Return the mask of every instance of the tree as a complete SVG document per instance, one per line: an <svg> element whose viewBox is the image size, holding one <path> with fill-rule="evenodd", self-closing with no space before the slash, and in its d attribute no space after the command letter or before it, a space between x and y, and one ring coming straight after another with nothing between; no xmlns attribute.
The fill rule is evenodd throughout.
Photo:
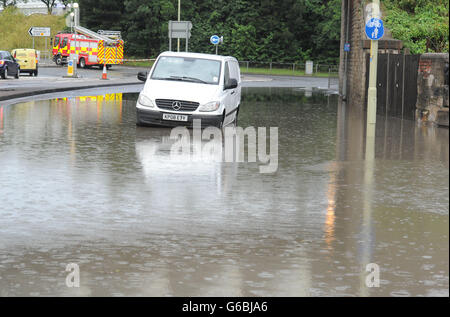
<svg viewBox="0 0 450 317"><path fill-rule="evenodd" d="M121 30L122 23L125 18L124 9L124 4L122 1L114 0L79 0L81 25L93 30L96 31L101 29L106 30Z"/></svg>
<svg viewBox="0 0 450 317"><path fill-rule="evenodd" d="M58 0L40 0L41 2L45 4L47 8L48 14L52 14L52 11L55 4Z"/></svg>
<svg viewBox="0 0 450 317"><path fill-rule="evenodd" d="M4 8L12 6L16 6L17 2L19 2L19 0L0 0L0 3L2 6Z"/></svg>
<svg viewBox="0 0 450 317"><path fill-rule="evenodd" d="M156 56L161 50L167 46L168 21L176 15L175 7L172 1L168 0L155 0L151 1L131 0L124 1L125 9L124 23L122 24L125 35L125 44L128 54L142 56Z"/></svg>
<svg viewBox="0 0 450 317"><path fill-rule="evenodd" d="M341 0L260 0L256 1L240 0L181 0L181 20L192 21L193 27L189 41L189 51L212 53L216 50L209 40L212 34L224 36L224 44L218 49L221 54L234 56L241 60L284 62L303 62L310 58L317 62L336 63L339 57L340 31L340 18ZM104 29L121 30L125 43L125 53L129 56L156 57L160 52L168 49L168 20L177 20L177 10L178 0L79 0L81 13L81 24L93 30ZM181 47L184 51L184 40Z"/></svg>

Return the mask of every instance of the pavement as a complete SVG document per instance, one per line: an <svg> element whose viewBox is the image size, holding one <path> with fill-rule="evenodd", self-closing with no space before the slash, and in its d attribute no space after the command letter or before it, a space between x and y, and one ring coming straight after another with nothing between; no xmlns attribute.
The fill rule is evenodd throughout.
<svg viewBox="0 0 450 317"><path fill-rule="evenodd" d="M48 64L41 64L39 70L39 76L33 77L22 73L20 79L9 78L5 80L0 80L0 101L9 101L8 103L15 99L54 93L69 92L69 91L123 86L131 86L143 85L143 83L137 79L137 73L141 71L148 71L148 68L124 66L114 66L107 72L108 80L101 80L102 70L97 68L85 69L78 69L79 78L64 78L67 74L67 68L65 67ZM242 74L243 87L293 87L309 89L314 88L328 90L328 78L283 76L276 76L256 75ZM337 87L333 87L332 91L336 92Z"/></svg>

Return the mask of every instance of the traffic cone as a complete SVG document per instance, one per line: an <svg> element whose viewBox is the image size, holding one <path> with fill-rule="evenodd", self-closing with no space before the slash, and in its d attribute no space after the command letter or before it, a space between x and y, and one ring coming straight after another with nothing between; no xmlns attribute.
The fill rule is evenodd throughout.
<svg viewBox="0 0 450 317"><path fill-rule="evenodd" d="M107 77L107 70L106 65L105 63L103 69L102 78L100 79L105 80L109 79Z"/></svg>

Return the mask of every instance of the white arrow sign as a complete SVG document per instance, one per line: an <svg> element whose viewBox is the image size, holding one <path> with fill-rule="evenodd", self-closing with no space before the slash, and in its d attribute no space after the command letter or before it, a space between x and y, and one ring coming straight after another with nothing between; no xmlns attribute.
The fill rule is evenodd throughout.
<svg viewBox="0 0 450 317"><path fill-rule="evenodd" d="M48 27L31 27L28 31L29 35L33 37L50 37L51 35L51 29Z"/></svg>

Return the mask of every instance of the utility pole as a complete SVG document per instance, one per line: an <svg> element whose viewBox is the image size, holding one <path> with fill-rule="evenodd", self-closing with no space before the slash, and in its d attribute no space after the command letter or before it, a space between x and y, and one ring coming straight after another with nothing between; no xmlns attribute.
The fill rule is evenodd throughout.
<svg viewBox="0 0 450 317"><path fill-rule="evenodd" d="M367 119L367 133L369 137L374 137L375 130L377 105L377 90L376 86L377 78L378 51L378 40L371 40L370 57L370 66L369 81L368 96ZM380 0L373 0L373 16L380 17Z"/></svg>
<svg viewBox="0 0 450 317"><path fill-rule="evenodd" d="M181 0L178 0L178 21L181 21ZM180 52L180 38L178 38L177 41L177 52Z"/></svg>

